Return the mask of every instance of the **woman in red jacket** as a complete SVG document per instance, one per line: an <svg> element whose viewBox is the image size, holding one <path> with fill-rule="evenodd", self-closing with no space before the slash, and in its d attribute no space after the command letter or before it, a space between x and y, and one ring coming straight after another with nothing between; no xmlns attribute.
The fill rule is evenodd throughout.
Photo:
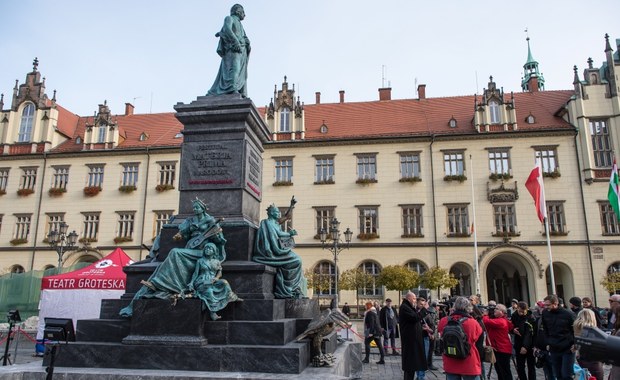
<svg viewBox="0 0 620 380"><path fill-rule="evenodd" d="M467 318L462 324L463 330L467 336L470 347L470 351L469 356L464 359L457 359L442 355L444 369L447 380L471 380L479 378L481 371L481 362L479 354L475 344L482 333L482 329L480 325L470 314L472 306L469 300L464 297L459 297L455 300L454 307L454 311L448 316L441 319L438 325L438 331L440 335L443 334L444 329L448 323L449 318L457 321L463 317Z"/></svg>
<svg viewBox="0 0 620 380"><path fill-rule="evenodd" d="M498 380L512 380L512 376L510 367L510 363L512 352L512 344L508 333L514 329L513 324L507 318L507 310L505 305L501 304L497 304L494 313L494 318L490 318L487 314L483 316L483 322L486 328L492 346L495 351L496 360L495 367L497 374Z"/></svg>

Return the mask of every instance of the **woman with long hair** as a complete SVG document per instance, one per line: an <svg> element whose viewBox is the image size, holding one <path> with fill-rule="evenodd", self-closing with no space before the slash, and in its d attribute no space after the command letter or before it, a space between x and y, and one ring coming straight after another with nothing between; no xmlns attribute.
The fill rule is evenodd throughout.
<svg viewBox="0 0 620 380"><path fill-rule="evenodd" d="M596 317L593 311L589 309L582 309L578 314L573 325L574 333L575 336L580 336L582 333L584 327L596 327L597 325ZM580 366L589 370L592 375L598 380L603 380L604 376L604 372L602 362L598 361L587 361L580 358L578 353L577 355L577 361Z"/></svg>

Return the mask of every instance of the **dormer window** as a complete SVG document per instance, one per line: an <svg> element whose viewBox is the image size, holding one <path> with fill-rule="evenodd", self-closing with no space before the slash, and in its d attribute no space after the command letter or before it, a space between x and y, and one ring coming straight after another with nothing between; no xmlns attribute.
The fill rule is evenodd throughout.
<svg viewBox="0 0 620 380"><path fill-rule="evenodd" d="M139 137L139 141L146 141L148 138L149 137L147 133L143 132Z"/></svg>
<svg viewBox="0 0 620 380"><path fill-rule="evenodd" d="M328 128L326 124L325 123L324 121L323 123L320 127L320 133L325 134L328 132Z"/></svg>
<svg viewBox="0 0 620 380"><path fill-rule="evenodd" d="M456 128L457 124L457 120L453 117L449 120L448 126L449 125L450 128Z"/></svg>
<svg viewBox="0 0 620 380"><path fill-rule="evenodd" d="M288 107L283 107L280 112L280 125L279 132L290 132L291 128L290 127L290 111Z"/></svg>
<svg viewBox="0 0 620 380"><path fill-rule="evenodd" d="M106 140L106 129L107 131L106 125L102 124L100 124L98 130L98 136L97 143L104 143Z"/></svg>
<svg viewBox="0 0 620 380"><path fill-rule="evenodd" d="M78 136L75 140L75 144L78 145L82 143L82 140L80 136Z"/></svg>
<svg viewBox="0 0 620 380"><path fill-rule="evenodd" d="M21 122L18 134L18 142L29 142L31 138L34 116L35 108L33 104L29 102L25 107L22 112Z"/></svg>
<svg viewBox="0 0 620 380"><path fill-rule="evenodd" d="M525 121L526 121L527 124L534 124L535 122L535 117L531 114L527 116Z"/></svg>
<svg viewBox="0 0 620 380"><path fill-rule="evenodd" d="M499 103L496 101L490 101L489 104L490 124L499 124L500 122L500 112Z"/></svg>

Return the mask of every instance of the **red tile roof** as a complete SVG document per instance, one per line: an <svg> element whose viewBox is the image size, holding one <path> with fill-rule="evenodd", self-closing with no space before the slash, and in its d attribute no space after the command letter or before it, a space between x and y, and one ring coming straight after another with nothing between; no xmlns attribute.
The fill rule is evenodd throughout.
<svg viewBox="0 0 620 380"><path fill-rule="evenodd" d="M317 140L415 136L462 134L479 134L473 126L475 96L470 96L453 97L361 102L318 104L304 106L306 128L305 141ZM125 149L151 147L180 146L182 139L173 137L183 129L182 124L175 118L174 113L118 115L112 118L119 124L119 132L124 139L116 148ZM518 131L524 131L556 129L572 130L572 126L556 114L569 100L574 92L567 91L544 91L532 93L514 93L514 99L517 117ZM53 149L54 152L82 151L82 144L75 144L75 139L79 136L84 139L85 125L93 123L93 117L79 117L59 106L59 130L73 138ZM525 119L530 113L537 119L534 124L525 124ZM447 123L453 116L457 121L457 128L450 128ZM323 122L328 126L328 132L323 134L319 131ZM146 140L140 142L140 135L144 132L149 136ZM258 108L261 115L265 114L265 108Z"/></svg>

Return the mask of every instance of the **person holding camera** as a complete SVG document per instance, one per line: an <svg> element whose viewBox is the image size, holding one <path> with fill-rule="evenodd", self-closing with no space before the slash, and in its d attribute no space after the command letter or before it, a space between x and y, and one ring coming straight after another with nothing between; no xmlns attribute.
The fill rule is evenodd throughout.
<svg viewBox="0 0 620 380"><path fill-rule="evenodd" d="M536 322L526 303L522 301L517 303L517 307L511 318L514 328L511 332L514 336L513 344L516 361L516 367L519 380L536 380L536 375L535 358L533 353L535 326ZM527 376L525 369L527 363Z"/></svg>
<svg viewBox="0 0 620 380"><path fill-rule="evenodd" d="M496 360L495 367L497 374L498 380L512 380L512 376L510 366L510 361L512 354L512 344L508 333L514 329L512 322L507 317L507 309L505 305L498 303L494 309L494 318L490 318L488 314L484 315L483 322L488 333L491 345L495 351Z"/></svg>

